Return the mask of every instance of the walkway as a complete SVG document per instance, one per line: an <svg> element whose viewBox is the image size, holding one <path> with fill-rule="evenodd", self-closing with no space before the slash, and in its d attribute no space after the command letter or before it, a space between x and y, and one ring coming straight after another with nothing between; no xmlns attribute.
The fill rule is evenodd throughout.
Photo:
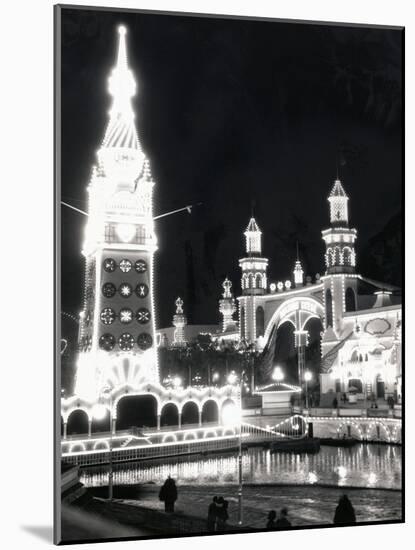
<svg viewBox="0 0 415 550"><path fill-rule="evenodd" d="M361 522L372 521L400 520L402 516L401 507L401 491L363 489L346 489L319 487L267 486L256 486L244 486L244 527L264 528L266 521L267 512L272 509L277 510L285 506L288 508L291 521L294 526L318 525L331 523L338 500L343 493L347 492L355 508L357 520ZM229 521L233 524L237 524L237 508L236 487L223 486L219 487L201 487L181 486L179 490L179 497L175 511L194 516L205 517L208 505L214 495L221 495L229 501ZM162 504L158 499L159 487L151 485L137 487L137 500L130 499L123 501L131 504L135 502L141 506L162 510Z"/></svg>

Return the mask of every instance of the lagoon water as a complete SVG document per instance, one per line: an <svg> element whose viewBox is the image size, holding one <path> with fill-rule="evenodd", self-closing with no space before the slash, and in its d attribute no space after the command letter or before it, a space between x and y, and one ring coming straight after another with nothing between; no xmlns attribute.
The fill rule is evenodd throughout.
<svg viewBox="0 0 415 550"><path fill-rule="evenodd" d="M243 452L243 478L245 484L276 484L348 486L367 488L401 489L401 464L402 450L399 446L375 444L359 444L351 448L341 448L322 446L319 453L314 455L308 454L272 453L267 449L252 448ZM114 465L114 484L133 484L150 483L161 484L169 474L177 480L178 484L198 486L236 484L238 480L236 453L225 453L206 456L195 456L134 462ZM81 480L86 486L95 487L108 484L108 466L87 468L83 470Z"/></svg>

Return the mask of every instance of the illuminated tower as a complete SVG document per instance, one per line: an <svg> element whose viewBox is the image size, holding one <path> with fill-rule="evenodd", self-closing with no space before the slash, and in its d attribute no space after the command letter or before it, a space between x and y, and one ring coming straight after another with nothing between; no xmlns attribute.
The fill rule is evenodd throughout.
<svg viewBox="0 0 415 550"><path fill-rule="evenodd" d="M348 197L345 192L340 180L336 178L328 199L330 206L330 228L322 231L322 235L326 245L325 261L327 270L327 274L340 273L355 273L356 257L354 245L357 235L356 229L349 228L348 211Z"/></svg>
<svg viewBox="0 0 415 550"><path fill-rule="evenodd" d="M236 323L233 316L236 311L235 299L234 298L231 290L232 284L230 280L227 277L222 284L224 291L222 294L222 297L219 301L219 310L223 317L222 331L225 332L228 330L236 330Z"/></svg>
<svg viewBox="0 0 415 550"><path fill-rule="evenodd" d="M356 263L355 242L357 235L357 230L349 227L348 198L340 180L336 178L328 199L330 211L330 228L322 230L322 237L326 246L325 259L326 273L323 278L324 284L325 321L326 329L331 326L338 334L341 330L342 318L344 311L351 311L356 309L357 291L357 279L355 273Z"/></svg>
<svg viewBox="0 0 415 550"><path fill-rule="evenodd" d="M297 258L293 272L294 278L294 286L297 287L302 286L304 283L304 274L300 260Z"/></svg>
<svg viewBox="0 0 415 550"><path fill-rule="evenodd" d="M186 342L184 334L184 328L187 324L187 319L184 313L183 308L183 301L179 296L175 302L176 308L176 312L173 318L173 324L176 328L174 332L174 338L173 347L181 347L186 345Z"/></svg>
<svg viewBox="0 0 415 550"><path fill-rule="evenodd" d="M240 310L239 314L241 339L252 342L259 336L263 335L264 315L264 311L262 306L260 297L266 293L267 287L267 275L268 259L262 256L261 232L253 216L251 218L245 232L246 244L246 256L238 261L242 271L242 278L241 283L243 296L240 300Z"/></svg>
<svg viewBox="0 0 415 550"><path fill-rule="evenodd" d="M153 293L153 255L157 248L157 241L154 231L152 200L154 182L151 175L150 165L141 147L136 130L131 100L136 90L135 78L128 66L126 47L126 29L120 26L117 60L109 78L109 91L113 99L107 127L103 141L97 153L98 161L92 172L88 188L89 209L83 251L86 262L84 308L80 316L79 354L75 393L81 397L92 400L98 397L103 389L126 385L136 387L145 382L159 383L155 336Z"/></svg>

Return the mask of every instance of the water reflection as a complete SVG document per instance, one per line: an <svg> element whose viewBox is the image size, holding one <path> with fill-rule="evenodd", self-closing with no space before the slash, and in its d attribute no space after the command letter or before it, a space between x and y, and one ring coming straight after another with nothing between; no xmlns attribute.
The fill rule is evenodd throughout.
<svg viewBox="0 0 415 550"><path fill-rule="evenodd" d="M345 486L401 489L401 448L383 445L369 444L348 448L322 447L317 455L304 455L284 453L272 453L268 450L253 448L243 453L243 475L245 483L279 483L312 485L316 483ZM188 457L176 459L147 461L114 465L114 482L118 484L161 483L169 474L181 484L189 484L196 485L237 483L237 466L235 454L229 454L213 455L209 457ZM99 486L107 484L107 467L95 467L83 470L82 481L86 486Z"/></svg>

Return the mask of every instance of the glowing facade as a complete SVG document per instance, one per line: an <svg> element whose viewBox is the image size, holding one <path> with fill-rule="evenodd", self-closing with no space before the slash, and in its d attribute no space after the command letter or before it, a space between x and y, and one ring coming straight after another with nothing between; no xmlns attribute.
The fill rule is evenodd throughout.
<svg viewBox="0 0 415 550"><path fill-rule="evenodd" d="M246 256L238 261L242 272L241 283L243 299L241 298L239 306L239 315L240 321L239 325L240 333L241 340L251 341L263 335L263 317L257 322L257 315L263 313L262 302L261 297L267 293L267 277L268 259L262 256L262 234L255 219L252 216L245 232L246 244Z"/></svg>
<svg viewBox="0 0 415 550"><path fill-rule="evenodd" d="M263 366L272 368L277 330L284 323L289 322L294 328L294 344L298 351L298 356L303 359L308 342L307 323L313 318L321 320L323 330L321 343L322 355L321 390L324 395L333 392L349 392L349 388L356 388L360 399L369 396L385 397L392 396L400 402L401 388L401 304L398 289L366 278L356 273L356 260L355 243L357 236L357 230L349 227L349 199L340 180L336 179L328 197L330 226L321 233L326 247L325 258L326 271L322 277L317 273L313 281L310 276L304 277L304 271L298 256L293 272L293 280L274 282L267 285L266 270L269 261L262 257L261 233L255 220L251 219L245 232L246 242L246 256L239 261L242 272L242 294L238 297L240 338L263 352L262 357ZM299 360L299 378L304 375Z"/></svg>
<svg viewBox="0 0 415 550"><path fill-rule="evenodd" d="M131 100L137 90L134 77L128 65L125 28L120 27L117 59L109 79L109 91L112 97L112 105L108 123L88 187L88 218L82 252L85 258L85 285L83 310L80 314L79 347L74 395L61 399L61 410L64 440L74 412L86 415L88 422L88 436L93 432L93 419L97 420L96 409L111 411L111 432L116 433L120 401L127 397L151 396L156 402L156 425L159 430L164 407L173 403L178 407L178 427L181 428L181 414L185 407L192 404L198 408L199 425L202 425L203 408L207 402L214 401L218 409L218 422L221 418L221 407L229 401L240 407L239 387L227 385L222 388L194 387L167 389L160 383L157 356L157 340L155 328L155 306L153 296L153 259L157 246L154 224L152 198L154 183L151 173L150 164L143 151L136 130ZM182 301L178 298L176 306L174 343L181 345L185 343L184 330L186 323Z"/></svg>
<svg viewBox="0 0 415 550"><path fill-rule="evenodd" d="M232 285L231 281L227 277L222 284L224 290L222 294L222 297L219 301L219 310L223 317L222 328L223 333L226 333L228 331L236 331L236 323L233 317L236 310L236 306L232 291L231 292Z"/></svg>
<svg viewBox="0 0 415 550"><path fill-rule="evenodd" d="M122 26L119 30L119 43L117 59L109 79L109 91L112 97L112 105L105 135L97 155L98 159L88 186L89 209L83 251L86 263L84 307L80 317L79 350L75 391L78 396L88 399L98 398L104 388L112 388L125 382L136 388L144 381L159 382L155 341L153 291L153 255L157 248L157 241L154 230L152 199L154 182L151 175L150 164L141 147L135 127L131 98L135 95L136 85L133 75L128 66L126 47L126 31Z"/></svg>
<svg viewBox="0 0 415 550"><path fill-rule="evenodd" d="M187 319L184 313L183 308L183 301L179 296L175 302L176 308L176 312L173 318L173 324L176 328L175 327L173 346L176 347L181 347L186 345L186 341L184 333L184 328L187 324Z"/></svg>

